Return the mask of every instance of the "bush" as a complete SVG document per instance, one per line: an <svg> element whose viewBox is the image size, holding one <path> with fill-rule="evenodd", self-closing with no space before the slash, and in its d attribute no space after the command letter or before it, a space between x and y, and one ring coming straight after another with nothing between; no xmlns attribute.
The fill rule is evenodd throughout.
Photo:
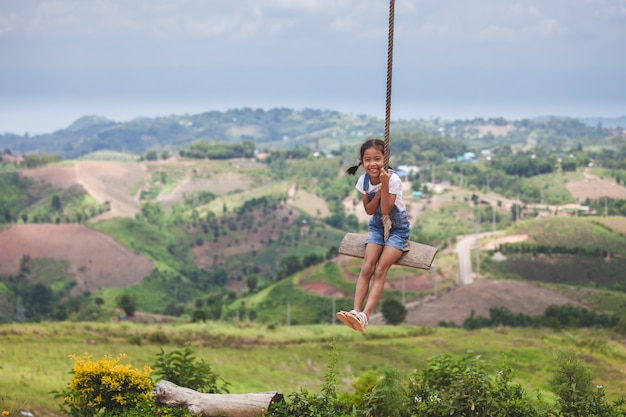
<svg viewBox="0 0 626 417"><path fill-rule="evenodd" d="M603 385L593 385L591 372L573 351L564 351L557 354L554 375L550 380L550 385L553 391L557 396L557 410L559 416L578 417L604 416L611 417L626 416L623 399L615 403L609 403L606 398Z"/></svg>
<svg viewBox="0 0 626 417"><path fill-rule="evenodd" d="M303 417L346 417L354 414L349 414L350 404L344 399L338 396L336 391L337 357L336 346L333 341L331 344L330 360L325 373L325 383L320 394L316 395L303 388L298 392L290 394L285 401L271 405L268 411L268 415L274 417L290 417L294 416Z"/></svg>
<svg viewBox="0 0 626 417"><path fill-rule="evenodd" d="M457 361L447 354L431 359L427 368L419 372L417 371L410 377L409 394L412 399L411 414L424 417L449 416L481 417L488 416L503 416L534 417L539 415L535 409L531 401L520 386L511 384L511 370L506 368L498 374L497 384L493 385L487 375L485 365L479 356L472 356L469 352Z"/></svg>
<svg viewBox="0 0 626 417"><path fill-rule="evenodd" d="M180 386L192 389L199 392L206 393L228 393L228 387L229 383L225 381L211 369L211 365L203 360L199 360L194 356L195 351L186 345L182 350L175 350L169 353L165 352L163 347L157 355L157 359L154 365L154 373L159 377Z"/></svg>
<svg viewBox="0 0 626 417"><path fill-rule="evenodd" d="M362 407L363 415L374 417L401 417L407 413L404 411L408 409L408 399L407 392L399 371L395 368L389 366L382 369L382 375L366 396Z"/></svg>
<svg viewBox="0 0 626 417"><path fill-rule="evenodd" d="M387 323L394 325L402 323L405 319L407 314L407 310L405 306L399 301L395 299L386 299L382 305L382 314Z"/></svg>
<svg viewBox="0 0 626 417"><path fill-rule="evenodd" d="M86 354L82 356L71 355L70 358L74 360L74 364L71 374L73 375L66 389L62 391L54 393L56 398L62 398L61 410L67 415L73 417L85 417L96 416L102 413L117 413L126 408L134 408L141 404L150 403L153 386L149 376L152 371L149 367L145 367L143 371L132 369L131 365L120 364L125 355L121 355L116 359L106 356L100 360L93 362L90 357Z"/></svg>

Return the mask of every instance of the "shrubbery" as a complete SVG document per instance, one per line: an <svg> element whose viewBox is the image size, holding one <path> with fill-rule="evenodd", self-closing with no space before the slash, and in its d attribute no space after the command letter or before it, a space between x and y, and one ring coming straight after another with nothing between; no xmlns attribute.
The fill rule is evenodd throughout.
<svg viewBox="0 0 626 417"><path fill-rule="evenodd" d="M519 327L542 326L560 329L564 327L585 328L595 327L602 328L615 328L619 323L619 317L615 315L611 316L604 314L599 314L582 307L566 304L561 306L553 305L547 308L542 316L530 316L519 313L515 314L504 307L491 307L489 310L489 317L475 316L473 310L470 316L463 322L463 327L470 330L479 328L503 326L514 327ZM444 322L439 324L445 327L449 324Z"/></svg>
<svg viewBox="0 0 626 417"><path fill-rule="evenodd" d="M271 404L267 415L274 417L440 417L448 416L463 417L626 417L626 406L623 400L612 402L606 399L603 386L593 383L590 371L572 351L560 352L556 357L550 385L557 399L553 405L546 404L538 393L528 394L520 384L513 382L514 371L507 363L503 364L495 377L488 375L486 364L480 357L469 352L458 358L445 354L432 358L424 369L414 371L405 380L398 369L388 366L378 371L370 370L352 381L353 394L337 392L337 369L338 355L333 341L321 392L313 393L304 388L287 396L284 401ZM104 416L108 417L163 416L188 417L192 415L185 409L168 407L156 404L150 395L153 385L150 368L139 371L120 363L122 356L117 359L105 358L94 363L89 356L72 357L75 361L70 382L67 388L55 395L63 400L61 408L70 417ZM155 374L179 385L205 392L228 392L224 387L229 383L217 384L220 379L203 360L197 361L193 349L187 346L181 351L166 353L162 350L155 365Z"/></svg>

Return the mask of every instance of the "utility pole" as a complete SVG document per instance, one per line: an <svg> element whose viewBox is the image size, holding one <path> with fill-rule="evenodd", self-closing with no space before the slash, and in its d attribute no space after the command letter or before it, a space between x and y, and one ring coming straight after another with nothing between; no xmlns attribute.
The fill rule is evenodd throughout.
<svg viewBox="0 0 626 417"><path fill-rule="evenodd" d="M475 239L475 248L476 268L476 272L477 278L480 273L480 224L481 220L480 217L480 213L477 209L476 212L476 219L475 226L476 230Z"/></svg>
<svg viewBox="0 0 626 417"><path fill-rule="evenodd" d="M287 305L287 324L285 325L290 326L290 303L288 300Z"/></svg>

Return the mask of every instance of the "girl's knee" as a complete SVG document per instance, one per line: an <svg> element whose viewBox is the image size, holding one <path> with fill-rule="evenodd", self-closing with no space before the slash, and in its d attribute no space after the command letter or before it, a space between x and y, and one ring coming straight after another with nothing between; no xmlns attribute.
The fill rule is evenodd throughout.
<svg viewBox="0 0 626 417"><path fill-rule="evenodd" d="M378 264L374 272L374 278L377 279L385 279L391 265L387 266Z"/></svg>
<svg viewBox="0 0 626 417"><path fill-rule="evenodd" d="M375 272L375 268L376 264L368 262L364 262L361 269L361 273L365 275L370 276Z"/></svg>

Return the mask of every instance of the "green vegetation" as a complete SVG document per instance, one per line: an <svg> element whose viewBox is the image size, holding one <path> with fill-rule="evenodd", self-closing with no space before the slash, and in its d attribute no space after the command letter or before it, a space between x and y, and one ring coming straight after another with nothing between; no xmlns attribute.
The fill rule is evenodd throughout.
<svg viewBox="0 0 626 417"><path fill-rule="evenodd" d="M366 231L366 222L349 213L350 201L357 201L353 178L343 172L356 161L356 149L364 137L380 133L379 120L341 115L336 112L244 109L198 115L137 120L120 124L90 116L46 138L0 135L0 146L11 148L5 155L24 154L23 168L56 162L53 151L70 158L87 152L92 158L120 161L139 154L147 173L133 191L142 209L134 218L116 218L90 223L91 227L110 236L126 248L151 260L155 268L135 286L103 289L71 296L75 278L67 261L23 258L22 270L0 282L0 321L72 320L81 335L53 323L51 348L43 357L50 361L74 352L87 341L97 354L132 352L135 363L147 364L157 345L176 346L193 340L203 358L218 358L236 389L273 389L267 381L279 381L290 396L287 409L274 409L276 415L292 412L328 415L350 414L354 410L369 415L397 415L405 408L419 415L507 413L529 415L544 406L531 392L536 388L552 403L552 415L595 415L588 405L593 400L607 416L612 410L601 389L588 389L591 380L573 356L557 357L565 378L549 380L550 354L572 345L593 366L593 375L611 375L605 392L614 400L625 384L616 364L625 357L615 339L626 330L626 293L621 277L626 266L626 200L617 198L626 177L626 142L623 135L568 118L510 122L502 119L447 122L436 120L395 123L391 166L412 165L406 187L422 193L419 200L406 196L413 209L411 239L439 247L437 270L429 272L392 268L379 310L392 326L379 327L360 339L330 324L335 310L351 308L354 282L346 277L359 274L360 260L336 258L338 244L346 231ZM528 235L527 242L507 243L480 254L481 276L536 281L584 303L586 307L553 307L532 318L494 307L489 318L468 316L465 328L496 327L472 332L448 328L426 329L401 325L408 312L399 300L412 301L455 287L458 266L454 252L447 250L459 236L498 229L506 235ZM81 223L111 209L111 202L100 205L80 187L57 188L25 177L3 161L0 173L0 223ZM591 174L613 179L615 194L578 201L592 212L614 217L573 217L554 206L577 202L566 186ZM498 352L513 352L526 396L520 394L507 369L498 377ZM195 358L189 350L170 355L161 350L161 366L171 376ZM336 338L346 352L332 360L320 389L320 366L326 343ZM59 388L59 366L45 363L47 373L37 395ZM143 327L128 322L118 325L100 324L122 314L129 320L166 320L177 324ZM421 289L399 292L399 282L409 276L425 279ZM450 402L432 401L431 396L468 389L468 395ZM7 338L32 349L30 339L8 325ZM356 376L353 393L343 395L336 382ZM3 388L20 386L31 379L16 377L15 373ZM574 380L586 386L575 397L566 387ZM469 351L489 356L492 365L463 354ZM191 384L207 363L191 370L185 383ZM339 296L324 296L305 288L326 288ZM293 203L301 190L309 205ZM443 350L459 357L438 356ZM349 365L334 368L340 359ZM16 372L10 362L2 367ZM485 394L474 401L474 392Z"/></svg>
<svg viewBox="0 0 626 417"><path fill-rule="evenodd" d="M445 415L453 409L459 416L474 407L476 411L491 407L533 411L538 413L521 415L564 416L569 406L589 412L569 415L596 415L588 411L593 400L603 407L617 407L626 386L626 379L619 369L626 355L621 339L614 334L596 330L570 330L564 331L502 328L471 331L459 329L429 329L410 326L371 326L365 335L347 331L343 325L285 326L263 327L244 321L235 326L217 323L142 325L131 323L63 323L0 326L3 375L0 386L4 409L17 413L18 408L49 415L61 404L50 392L63 390L74 375L69 374L73 362L58 359L72 355L76 358L105 358L121 366L119 375L149 366L155 370L153 382L169 374L184 375L198 388L211 381L233 393L278 391L286 395L286 406L303 407L303 400L320 407L356 405L355 414L349 408L346 415L387 415L391 404L404 404L394 412L403 417L409 409L416 415ZM211 370L197 375L197 369L208 366ZM574 382L578 387L577 394L570 390ZM276 415L285 415L286 410L276 409ZM602 408L607 416L619 415ZM198 382L196 376L205 376L206 380ZM124 365L116 359L124 355ZM433 401L435 395L442 401Z"/></svg>
<svg viewBox="0 0 626 417"><path fill-rule="evenodd" d="M27 223L68 223L73 222L80 223L101 214L108 209L108 205L100 205L77 184L65 189L56 189L47 183L34 181L15 172L0 173L0 224Z"/></svg>
<svg viewBox="0 0 626 417"><path fill-rule="evenodd" d="M344 272L322 264L334 254L345 231L365 231L366 223L347 213L345 203L355 196L354 178L342 174L346 166L355 162L356 148L363 138L381 131L377 120L361 116L353 117L327 111L275 109L269 110L245 109L115 123L95 116L83 117L67 129L53 133L55 148L70 158L74 152L100 159L118 160L141 153L149 178L137 187L142 212L134 219L113 219L93 224L94 228L114 237L127 248L152 260L156 268L138 285L127 289L105 288L84 296L91 312L95 298L103 299L102 318L118 313L112 310L120 296L134 297L138 311L190 317L194 320L220 317L229 320L238 310L266 323L284 316L285 303L257 302L258 295L291 290L277 285L295 278L294 293L302 280L308 284L324 283L342 291L349 298L353 284L342 276ZM598 174L621 180L624 169L617 163L626 153L626 142L609 130L587 126L577 120L552 118L544 120L507 121L503 119L455 121L399 121L394 124L393 166L414 165L418 168L407 177L412 189L424 192L419 215L413 222L412 239L446 249L460 235L495 229L530 234L534 242L502 246L508 261L494 264L485 254L483 272L494 278L510 277L622 290L617 280L625 244L618 234L566 218L530 221L531 217L554 213L544 207L573 201L565 184L583 178L582 170L592 163ZM100 206L79 187L57 190L43 183L30 182L15 172L0 173L0 221L9 224L24 222L51 223L82 222L110 209L110 201ZM324 212L294 207L289 195L295 188L315 196L325 203ZM294 321L301 323L326 322L328 299L311 303L317 311L307 319L294 308ZM453 287L454 262L447 260L442 252L441 289ZM50 164L49 151L36 136L27 142L41 150L28 159ZM6 155L29 152L16 145L16 136L1 136ZM622 214L625 199L604 199L607 214ZM432 206L434 186L448 183L459 188L439 194ZM433 292L426 289L405 294L410 301ZM11 286L4 301L15 306L18 298ZM540 235L546 231L561 242L542 242ZM180 196L168 198L175 190L193 184ZM78 133L85 138L79 145L70 142ZM389 298L398 298L397 290L388 289ZM537 232L524 230L523 224L533 225ZM580 265L573 264L573 256L582 256ZM613 262L603 262L605 256L613 256ZM188 157L178 162L171 155ZM223 160L237 156L248 160ZM598 198L590 207L602 204Z"/></svg>

